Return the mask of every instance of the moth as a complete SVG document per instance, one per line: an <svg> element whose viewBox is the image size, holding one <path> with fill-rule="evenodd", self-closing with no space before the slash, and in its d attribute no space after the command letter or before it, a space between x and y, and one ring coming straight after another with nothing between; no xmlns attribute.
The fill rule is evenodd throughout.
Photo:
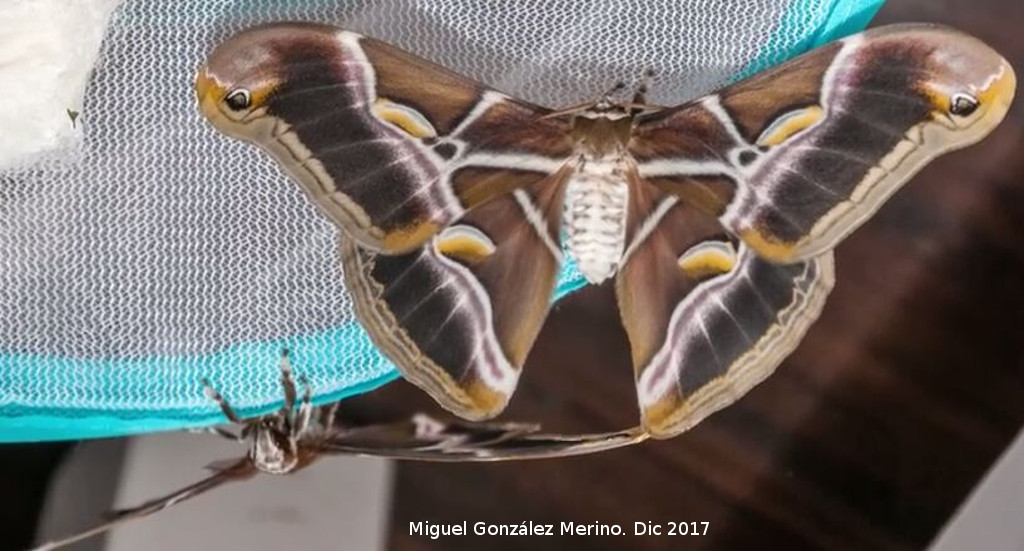
<svg viewBox="0 0 1024 551"><path fill-rule="evenodd" d="M296 407L298 395L288 352L284 350L280 363L284 403L277 412L247 420L241 418L219 392L203 381L207 396L216 402L228 420L241 428L237 433L214 427L213 432L230 439L249 443L248 453L244 457L215 462L208 467L214 473L193 484L131 508L112 512L108 519L94 527L63 539L41 545L36 551L58 549L104 532L126 522L154 514L230 482L246 480L260 474L292 474L329 455L354 455L384 457L393 459L444 462L478 462L535 459L581 455L632 445L643 441L647 436L639 427L617 432L566 436L540 433L538 425L519 423L474 423L438 420L420 413L407 420L358 426L342 426L338 425L338 402L315 409L312 404L312 391L304 379L300 378L304 391L300 404Z"/></svg>
<svg viewBox="0 0 1024 551"><path fill-rule="evenodd" d="M254 143L271 155L341 230L340 257L359 320L401 373L456 415L477 420L494 417L506 406L546 314L565 250L592 284L613 280L621 319L628 336L643 427L659 439L676 435L745 394L769 375L794 348L820 313L834 280L832 249L881 207L884 201L932 158L982 139L1003 119L1015 92L1015 72L1001 56L979 40L950 28L918 24L881 27L837 41L705 96L670 108L647 104L642 96L553 110L513 98L380 41L331 26L305 23L277 23L243 31L215 47L194 82L200 111L221 133Z"/></svg>

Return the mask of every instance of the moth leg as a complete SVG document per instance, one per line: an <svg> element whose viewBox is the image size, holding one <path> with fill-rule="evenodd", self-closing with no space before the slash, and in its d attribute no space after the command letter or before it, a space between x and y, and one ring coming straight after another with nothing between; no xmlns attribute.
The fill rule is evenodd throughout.
<svg viewBox="0 0 1024 551"><path fill-rule="evenodd" d="M204 387L204 392L208 398L216 402L227 419L231 422L237 424L244 425L245 423L235 412L226 400L217 390L213 388L208 379L204 377L201 381Z"/></svg>
<svg viewBox="0 0 1024 551"><path fill-rule="evenodd" d="M300 383L303 387L303 397L299 408L297 421L295 422L294 433L300 435L309 429L313 412L312 399L312 391L308 380L304 374L299 379Z"/></svg>
<svg viewBox="0 0 1024 551"><path fill-rule="evenodd" d="M619 80L612 85L605 94L600 97L602 98L598 103L604 102L610 104L614 103L612 98L619 92L625 89L627 85L625 81Z"/></svg>
<svg viewBox="0 0 1024 551"><path fill-rule="evenodd" d="M290 358L290 353L288 349L283 349L281 354L280 363L280 368L281 384L284 390L285 400L280 413L287 415L291 412L294 407L296 398L296 390L292 374L293 370Z"/></svg>
<svg viewBox="0 0 1024 551"><path fill-rule="evenodd" d="M199 427L186 429L188 433L199 434L209 434L216 435L229 440L239 442L244 441L244 438L239 434L215 425L214 427Z"/></svg>
<svg viewBox="0 0 1024 551"><path fill-rule="evenodd" d="M340 401L338 402L334 402L321 408L321 417L320 422L325 431L329 433L334 432L338 412L340 405Z"/></svg>
<svg viewBox="0 0 1024 551"><path fill-rule="evenodd" d="M632 101L632 105L639 106L647 105L646 96L650 88L652 80L655 74L655 70L648 68L642 74Z"/></svg>
<svg viewBox="0 0 1024 551"><path fill-rule="evenodd" d="M254 431L256 431L259 425L259 423L255 421L251 421L246 423L242 428L240 432L239 439L244 442L250 438Z"/></svg>
<svg viewBox="0 0 1024 551"><path fill-rule="evenodd" d="M220 427L209 427L204 430L211 434L217 435L228 440L239 442L244 442L245 438L242 434L233 432Z"/></svg>

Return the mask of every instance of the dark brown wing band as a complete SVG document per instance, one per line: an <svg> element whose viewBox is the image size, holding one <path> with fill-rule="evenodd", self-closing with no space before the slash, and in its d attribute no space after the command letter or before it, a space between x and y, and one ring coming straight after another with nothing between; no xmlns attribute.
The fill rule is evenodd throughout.
<svg viewBox="0 0 1024 551"><path fill-rule="evenodd" d="M364 247L391 254L413 251L468 210L494 197L537 183L559 169L570 153L571 144L565 121L541 118L545 110L508 97L384 43L329 26L303 23L280 23L254 28L233 36L215 49L197 77L197 93L201 111L216 128L231 136L253 142L271 154L327 216ZM230 99L242 90L250 104L237 110Z"/></svg>
<svg viewBox="0 0 1024 551"><path fill-rule="evenodd" d="M692 103L640 118L632 146L642 178L719 218L725 228L742 239L760 256L778 263L808 260L830 249L872 215L888 197L935 156L979 141L1002 120L1014 96L1015 80L1012 68L1000 55L975 38L947 28L919 25L898 25L870 30L814 51Z"/></svg>
<svg viewBox="0 0 1024 551"><path fill-rule="evenodd" d="M646 200L641 187L633 200L633 229L626 259L615 286L621 314L632 348L638 398L645 428L656 438L668 438L692 427L706 417L738 399L775 370L779 363L796 347L821 310L834 281L831 252L805 262L780 265L761 259L747 246L728 235L714 221L669 195Z"/></svg>
<svg viewBox="0 0 1024 551"><path fill-rule="evenodd" d="M520 370L547 314L561 259L557 233L560 223L563 172L531 190L520 190L482 205L433 238L427 245L409 254L391 256L377 255L342 237L341 254L347 287L354 296L357 317L375 342L409 380L425 390L444 407L466 419L488 419L503 410L518 381Z"/></svg>

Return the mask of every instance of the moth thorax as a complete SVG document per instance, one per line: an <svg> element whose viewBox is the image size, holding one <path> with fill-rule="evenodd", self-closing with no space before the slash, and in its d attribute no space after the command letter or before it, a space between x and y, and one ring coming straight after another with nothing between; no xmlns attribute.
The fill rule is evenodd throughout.
<svg viewBox="0 0 1024 551"><path fill-rule="evenodd" d="M613 163L587 162L570 180L566 190L565 213L564 220L567 237L568 252L576 261L581 272L588 281L594 284L600 283L615 273L624 251L626 212L628 200L628 186Z"/></svg>
<svg viewBox="0 0 1024 551"><path fill-rule="evenodd" d="M268 474L287 474L296 468L298 461L298 455L297 442L286 434L273 428L259 427L255 433L250 453L250 457L257 469Z"/></svg>

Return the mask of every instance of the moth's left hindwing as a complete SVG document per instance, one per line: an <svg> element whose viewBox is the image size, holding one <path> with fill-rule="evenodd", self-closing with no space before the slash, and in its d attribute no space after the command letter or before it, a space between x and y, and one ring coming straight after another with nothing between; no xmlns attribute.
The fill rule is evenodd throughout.
<svg viewBox="0 0 1024 551"><path fill-rule="evenodd" d="M486 419L501 412L514 390L523 364L546 316L561 261L559 237L562 191L566 170L533 187L503 195L473 210L418 249L403 255L378 255L343 237L341 253L347 287L353 293L358 316L377 346L387 353L407 379L424 389L445 408L467 419Z"/></svg>
<svg viewBox="0 0 1024 551"><path fill-rule="evenodd" d="M196 88L201 111L221 132L257 144L274 156L329 218L363 246L392 254L415 250L469 209L511 190L532 185L558 170L572 151L568 129L564 120L540 118L548 111L511 98L381 42L330 26L302 23L285 23L253 28L239 33L218 46L198 73Z"/></svg>

